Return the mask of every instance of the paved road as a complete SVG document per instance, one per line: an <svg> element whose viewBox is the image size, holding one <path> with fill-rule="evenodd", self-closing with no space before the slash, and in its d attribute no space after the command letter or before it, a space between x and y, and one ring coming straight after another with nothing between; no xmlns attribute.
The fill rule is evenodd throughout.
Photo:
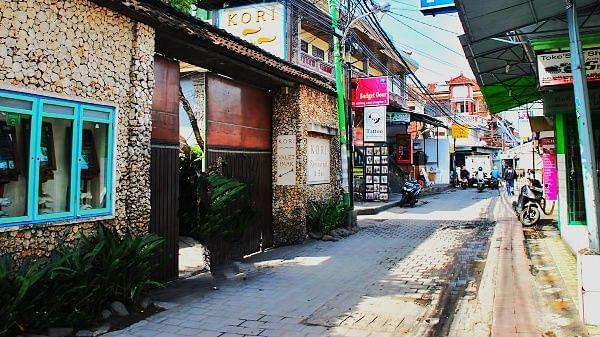
<svg viewBox="0 0 600 337"><path fill-rule="evenodd" d="M474 277L472 269L473 261L482 257L493 228L486 219L499 194L491 192L477 193L472 190L458 190L427 198L425 204L412 209L394 208L375 216L367 216L359 218L360 232L337 242L310 241L302 245L281 248L246 259L242 265L248 269L247 279L217 281L200 277L182 282L156 295L161 300L170 302L171 309L155 315L124 330L110 333L109 336L238 336L332 336L425 336L431 332L446 329L444 318L463 288L471 284Z"/></svg>

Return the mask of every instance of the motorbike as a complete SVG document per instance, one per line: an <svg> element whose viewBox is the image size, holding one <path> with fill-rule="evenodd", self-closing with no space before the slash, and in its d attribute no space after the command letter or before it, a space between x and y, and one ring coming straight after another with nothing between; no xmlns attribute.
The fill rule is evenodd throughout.
<svg viewBox="0 0 600 337"><path fill-rule="evenodd" d="M476 184L477 190L478 192L482 192L485 190L486 186L486 182L487 178L485 174L483 174L483 177L478 177L477 180L477 186Z"/></svg>
<svg viewBox="0 0 600 337"><path fill-rule="evenodd" d="M543 187L539 180L535 179L531 179L529 184L522 187L517 200L513 202L513 209L519 220L524 226L533 226L537 224L540 219L543 208L544 201L543 194Z"/></svg>
<svg viewBox="0 0 600 337"><path fill-rule="evenodd" d="M421 192L421 185L414 179L407 179L401 189L402 199L401 197L400 206L411 205L409 206L414 207L418 201L418 197Z"/></svg>
<svg viewBox="0 0 600 337"><path fill-rule="evenodd" d="M491 176L487 179L486 183L487 187L491 189L499 189L499 179Z"/></svg>
<svg viewBox="0 0 600 337"><path fill-rule="evenodd" d="M469 186L469 180L466 178L464 178L460 180L460 185L463 190L468 188Z"/></svg>

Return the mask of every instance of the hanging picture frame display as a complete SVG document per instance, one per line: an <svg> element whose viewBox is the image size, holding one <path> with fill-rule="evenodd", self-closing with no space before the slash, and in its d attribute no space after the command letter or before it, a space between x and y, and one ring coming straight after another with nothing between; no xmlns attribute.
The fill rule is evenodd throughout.
<svg viewBox="0 0 600 337"><path fill-rule="evenodd" d="M365 171L365 196L364 194L365 201L385 201L389 200L388 174L389 172L388 148L387 143L364 143L365 148L366 160L367 165Z"/></svg>
<svg viewBox="0 0 600 337"><path fill-rule="evenodd" d="M18 180L19 170L19 165L17 153L16 134L15 126L10 126L5 122L0 122L0 183L5 183L12 180Z"/></svg>

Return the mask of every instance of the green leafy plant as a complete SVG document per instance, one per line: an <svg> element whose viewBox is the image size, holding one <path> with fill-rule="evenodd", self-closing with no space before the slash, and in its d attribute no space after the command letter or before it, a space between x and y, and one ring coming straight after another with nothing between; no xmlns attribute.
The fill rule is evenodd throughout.
<svg viewBox="0 0 600 337"><path fill-rule="evenodd" d="M12 257L8 255L2 255L0 259L0 336L9 335L10 331L24 329L19 323L19 317L23 316L34 308L36 304L44 300L42 293L33 293L29 290L34 286L46 275L47 269L43 266L43 262L26 263L17 269L13 263Z"/></svg>
<svg viewBox="0 0 600 337"><path fill-rule="evenodd" d="M198 183L203 181L199 180L199 176L202 171L202 165L203 153L201 147L197 145L188 146L187 144L183 144L180 151L179 158L179 226L181 235L188 235L192 229L196 226L196 222L198 217L198 197L197 192L199 188Z"/></svg>
<svg viewBox="0 0 600 337"><path fill-rule="evenodd" d="M349 208L335 199L330 199L323 202L314 202L310 204L307 216L307 228L312 232L319 232L326 234L335 229L346 225L348 220Z"/></svg>
<svg viewBox="0 0 600 337"><path fill-rule="evenodd" d="M193 231L194 234L200 241L205 242L215 239L222 239L226 241L230 241L240 237L247 226L253 219L255 214L251 204L247 186L243 183L233 178L229 178L215 173L210 173L199 177L198 186L199 187L198 194L199 198L198 215L196 226Z"/></svg>
<svg viewBox="0 0 600 337"><path fill-rule="evenodd" d="M162 0L165 2L169 4L176 9L182 12L189 12L192 7L192 5L194 5L199 1L195 0Z"/></svg>
<svg viewBox="0 0 600 337"><path fill-rule="evenodd" d="M19 268L13 267L11 256L3 256L0 260L0 324L0 337L16 331L41 331L47 327L66 324L75 327L83 327L92 323L100 311L112 301L117 300L128 303L137 303L141 293L149 287L161 285L151 278L157 266L153 258L162 246L163 239L153 234L138 237L128 236L120 237L114 232L104 227L99 227L97 235L90 237L83 236L75 246L71 247L61 245L52 254L50 258L43 258L31 263L26 262Z"/></svg>

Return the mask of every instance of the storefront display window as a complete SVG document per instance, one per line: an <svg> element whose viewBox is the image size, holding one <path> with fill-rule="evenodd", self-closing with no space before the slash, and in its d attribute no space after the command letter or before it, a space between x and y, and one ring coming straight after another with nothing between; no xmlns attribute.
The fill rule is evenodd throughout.
<svg viewBox="0 0 600 337"><path fill-rule="evenodd" d="M5 90L0 90L0 225L17 223L22 224L65 220L94 215L110 215L112 211L112 175L113 167L112 156L114 144L113 134L114 116L114 109L110 107L84 104L74 101L57 99Z"/></svg>

